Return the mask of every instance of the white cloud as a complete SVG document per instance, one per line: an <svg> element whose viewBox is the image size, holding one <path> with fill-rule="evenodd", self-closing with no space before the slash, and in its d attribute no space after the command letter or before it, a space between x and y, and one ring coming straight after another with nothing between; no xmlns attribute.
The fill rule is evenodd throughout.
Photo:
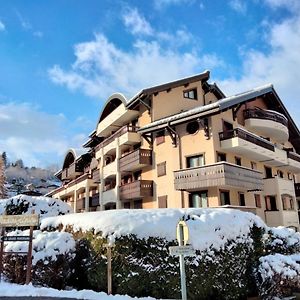
<svg viewBox="0 0 300 300"><path fill-rule="evenodd" d="M76 59L70 70L65 71L61 67L56 65L49 70L49 76L55 83L66 86L71 90L79 90L88 95L101 98L105 98L114 92L119 91L131 96L143 88L189 75L200 72L207 68L207 64L214 67L224 64L214 55L201 55L195 50L191 49L190 51L182 52L170 47L164 48L156 41L137 41L131 50L127 51L122 50L112 43L102 34L96 34L94 40L87 42L81 43L75 46L75 53Z"/></svg>
<svg viewBox="0 0 300 300"><path fill-rule="evenodd" d="M172 5L188 4L192 4L196 2L198 0L154 0L154 7L158 9L160 9L167 6ZM203 2L200 2L200 6L201 4Z"/></svg>
<svg viewBox="0 0 300 300"><path fill-rule="evenodd" d="M272 9L285 8L293 12L298 12L299 14L300 5L300 1L298 0L264 0L266 4L272 8Z"/></svg>
<svg viewBox="0 0 300 300"><path fill-rule="evenodd" d="M276 24L270 25L267 31L265 41L270 49L267 54L257 50L251 49L243 54L243 65L238 77L224 79L219 85L224 88L226 93L231 94L237 92L267 83L273 83L275 88L293 116L300 125L300 117L299 119L300 110L299 105L294 105L299 101L300 89L299 81L300 75L300 57L299 53L300 45L300 14Z"/></svg>
<svg viewBox="0 0 300 300"><path fill-rule="evenodd" d="M0 20L0 32L3 31L5 31L6 27L4 23Z"/></svg>
<svg viewBox="0 0 300 300"><path fill-rule="evenodd" d="M230 0L229 3L230 7L234 10L238 12L238 13L245 14L247 10L247 6L245 1L243 0Z"/></svg>
<svg viewBox="0 0 300 300"><path fill-rule="evenodd" d="M129 29L132 34L151 35L153 34L153 29L148 21L138 12L137 8L128 8L124 14L123 15L123 19L125 26Z"/></svg>
<svg viewBox="0 0 300 300"><path fill-rule="evenodd" d="M64 128L68 122L62 115L52 115L41 111L37 108L25 103L16 103L10 102L5 104L0 104L0 125L1 129L0 146L0 152L6 151L10 159L13 161L19 158L23 159L26 165L31 166L45 166L62 157L69 146L78 146L78 139L68 138Z"/></svg>
<svg viewBox="0 0 300 300"><path fill-rule="evenodd" d="M42 38L44 36L43 32L39 31L34 31L33 34L35 37Z"/></svg>

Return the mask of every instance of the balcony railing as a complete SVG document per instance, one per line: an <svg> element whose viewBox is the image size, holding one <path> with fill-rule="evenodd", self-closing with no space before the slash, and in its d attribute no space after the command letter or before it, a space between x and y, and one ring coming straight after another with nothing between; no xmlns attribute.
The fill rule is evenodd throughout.
<svg viewBox="0 0 300 300"><path fill-rule="evenodd" d="M112 141L118 137L119 137L125 133L130 132L137 132L138 127L136 126L129 125L125 125L107 138L102 142L96 146L96 151L97 151L101 148L106 146L112 142Z"/></svg>
<svg viewBox="0 0 300 300"><path fill-rule="evenodd" d="M145 197L149 197L153 196L153 181L145 180L137 180L139 181L132 182L119 187L120 197L121 200L125 200L138 199Z"/></svg>
<svg viewBox="0 0 300 300"><path fill-rule="evenodd" d="M274 153L275 149L275 148L273 144L268 141L245 130L241 128L234 128L236 129L220 132L219 135L220 141L231 139L237 137L267 149L273 151Z"/></svg>
<svg viewBox="0 0 300 300"><path fill-rule="evenodd" d="M288 158L292 159L296 161L300 162L300 155L298 153L292 152L288 152L287 154Z"/></svg>
<svg viewBox="0 0 300 300"><path fill-rule="evenodd" d="M257 119L270 120L279 123L283 124L284 126L288 126L288 121L286 117L279 113L275 111L264 110L260 109L247 109L245 110L244 111L244 118L246 119L253 118Z"/></svg>
<svg viewBox="0 0 300 300"><path fill-rule="evenodd" d="M152 152L151 150L143 149L138 149L134 151L127 154L121 158L120 157L119 165L120 171L130 171L134 169L138 169L139 167L148 166L152 164Z"/></svg>
<svg viewBox="0 0 300 300"><path fill-rule="evenodd" d="M61 176L62 180L64 180L68 179L68 169L67 168L62 170L62 175Z"/></svg>
<svg viewBox="0 0 300 300"><path fill-rule="evenodd" d="M70 187L79 183L85 180L90 179L90 178L89 174L83 174L83 175L72 181L68 184L68 187Z"/></svg>
<svg viewBox="0 0 300 300"><path fill-rule="evenodd" d="M94 169L96 170L92 170L92 178L94 182L99 183L100 181L100 173L99 169Z"/></svg>
<svg viewBox="0 0 300 300"><path fill-rule="evenodd" d="M234 187L246 190L261 190L263 187L263 180L261 172L225 162L221 162L215 164L198 167L188 168L189 169L179 170L174 172L174 184L176 190L184 190L189 191L212 187L221 186L227 186Z"/></svg>
<svg viewBox="0 0 300 300"><path fill-rule="evenodd" d="M76 205L76 209L79 210L84 210L85 208L85 198L79 198L81 199L77 199Z"/></svg>

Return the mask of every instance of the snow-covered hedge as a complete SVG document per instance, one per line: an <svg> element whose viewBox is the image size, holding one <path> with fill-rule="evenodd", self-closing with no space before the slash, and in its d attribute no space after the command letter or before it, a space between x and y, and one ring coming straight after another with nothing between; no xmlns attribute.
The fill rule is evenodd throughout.
<svg viewBox="0 0 300 300"><path fill-rule="evenodd" d="M33 249L32 255L33 273L33 283L60 288L64 288L71 272L70 266L69 265L74 258L75 246L75 242L72 235L66 232L43 232L39 230L34 230ZM26 274L26 256L21 256L17 254L6 254L4 262L5 262L4 273L9 280L13 282L24 283ZM6 242L4 246L5 252L27 252L28 248L28 242ZM7 235L14 236L29 236L29 230L16 230L8 233Z"/></svg>
<svg viewBox="0 0 300 300"><path fill-rule="evenodd" d="M286 296L290 296L293 289L300 288L300 254L287 255L277 254L269 255L259 258L260 264L258 268L259 275L259 288L260 294L263 299L273 299L277 297L281 298Z"/></svg>
<svg viewBox="0 0 300 300"><path fill-rule="evenodd" d="M236 299L246 296L250 287L252 262L258 260L257 255L261 255L260 250L254 249L261 240L262 235L266 228L263 222L255 215L235 210L221 209L166 209L106 211L80 214L80 218L76 214L44 219L41 224L41 229L59 229L72 232L81 246L76 253L74 271L77 276L70 284L74 286L75 282L80 282L88 285L80 288L105 289L106 275L106 248L102 245L108 241L114 243L113 254L113 289L115 293L126 294L133 296L152 296L156 298L180 298L179 264L178 258L169 255L169 247L176 245L176 226L179 220L184 219L189 226L190 234L189 242L196 251L196 256L186 258L187 268L188 295L190 299Z"/></svg>
<svg viewBox="0 0 300 300"><path fill-rule="evenodd" d="M275 228L268 228L268 230L264 237L266 253L269 254L273 254L277 253L282 254L289 254L300 253L300 234L299 232L295 232L294 229L282 227L279 227Z"/></svg>
<svg viewBox="0 0 300 300"><path fill-rule="evenodd" d="M35 197L23 195L19 195L11 198L5 199L0 199L0 214L4 214L5 211L7 215L24 214L31 214L33 209L41 218L62 215L67 214L71 212L71 207L66 203L58 199L53 199L53 198L38 196L40 197Z"/></svg>

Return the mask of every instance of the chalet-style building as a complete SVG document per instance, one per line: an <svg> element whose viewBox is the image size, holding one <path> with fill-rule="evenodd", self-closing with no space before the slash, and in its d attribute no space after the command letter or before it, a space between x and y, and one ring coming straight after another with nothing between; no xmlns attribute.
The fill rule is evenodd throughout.
<svg viewBox="0 0 300 300"><path fill-rule="evenodd" d="M282 225L299 229L299 217L298 213L300 200L296 198L300 193L299 185L295 181L295 174L300 173L300 132L271 84L232 96L226 97L216 84L208 84L210 73L207 71L198 75L145 89L130 99L126 99L122 94L114 94L108 98L100 114L96 127L85 144L83 152L72 149L67 152L62 168L56 175L62 182L62 186L48 195L61 199L71 204L75 212L125 208L163 208L212 207L227 206L254 212L271 226Z"/></svg>

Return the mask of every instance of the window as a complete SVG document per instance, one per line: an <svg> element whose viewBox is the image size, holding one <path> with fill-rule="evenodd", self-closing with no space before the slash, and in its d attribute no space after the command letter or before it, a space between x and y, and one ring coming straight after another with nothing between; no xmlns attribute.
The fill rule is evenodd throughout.
<svg viewBox="0 0 300 300"><path fill-rule="evenodd" d="M226 161L226 154L224 153L217 152L217 162Z"/></svg>
<svg viewBox="0 0 300 300"><path fill-rule="evenodd" d="M256 162L251 161L251 169L256 170L257 170L257 166Z"/></svg>
<svg viewBox="0 0 300 300"><path fill-rule="evenodd" d="M162 163L157 164L157 175L158 177L166 175L166 162L162 162Z"/></svg>
<svg viewBox="0 0 300 300"><path fill-rule="evenodd" d="M272 168L265 166L265 178L273 178L272 173Z"/></svg>
<svg viewBox="0 0 300 300"><path fill-rule="evenodd" d="M221 205L230 205L230 195L229 191L220 191L220 197Z"/></svg>
<svg viewBox="0 0 300 300"><path fill-rule="evenodd" d="M278 177L283 178L284 176L282 171L281 170L277 170L277 173Z"/></svg>
<svg viewBox="0 0 300 300"><path fill-rule="evenodd" d="M239 193L239 200L240 206L245 206L246 205L245 202L245 197L244 193Z"/></svg>
<svg viewBox="0 0 300 300"><path fill-rule="evenodd" d="M255 204L257 208L261 208L261 201L260 194L254 194L255 202Z"/></svg>
<svg viewBox="0 0 300 300"><path fill-rule="evenodd" d="M239 157L235 157L235 164L241 166L241 158Z"/></svg>
<svg viewBox="0 0 300 300"><path fill-rule="evenodd" d="M163 195L165 196L159 196L158 199L158 208L167 208L167 195Z"/></svg>
<svg viewBox="0 0 300 300"><path fill-rule="evenodd" d="M164 130L162 130L156 133L156 145L159 145L165 142L165 134Z"/></svg>
<svg viewBox="0 0 300 300"><path fill-rule="evenodd" d="M197 89L195 88L193 89L183 91L183 94L184 98L190 99L197 100Z"/></svg>
<svg viewBox="0 0 300 300"><path fill-rule="evenodd" d="M199 167L204 165L204 155L199 155L195 156L187 157L187 168L195 167Z"/></svg>
<svg viewBox="0 0 300 300"><path fill-rule="evenodd" d="M124 209L130 209L130 202L125 202L123 205Z"/></svg>
<svg viewBox="0 0 300 300"><path fill-rule="evenodd" d="M292 196L288 194L282 194L281 197L282 198L283 210L294 210L294 201Z"/></svg>
<svg viewBox="0 0 300 300"><path fill-rule="evenodd" d="M274 196L265 196L266 208L267 211L277 211L276 197Z"/></svg>
<svg viewBox="0 0 300 300"><path fill-rule="evenodd" d="M208 198L207 191L203 192L198 192L189 194L189 207L198 208L202 207L203 208L207 208L208 206Z"/></svg>
<svg viewBox="0 0 300 300"><path fill-rule="evenodd" d="M199 123L197 121L193 121L193 122L188 123L186 127L186 131L190 134L195 134L199 129Z"/></svg>
<svg viewBox="0 0 300 300"><path fill-rule="evenodd" d="M138 200L134 201L134 209L141 209L142 207L142 200Z"/></svg>

